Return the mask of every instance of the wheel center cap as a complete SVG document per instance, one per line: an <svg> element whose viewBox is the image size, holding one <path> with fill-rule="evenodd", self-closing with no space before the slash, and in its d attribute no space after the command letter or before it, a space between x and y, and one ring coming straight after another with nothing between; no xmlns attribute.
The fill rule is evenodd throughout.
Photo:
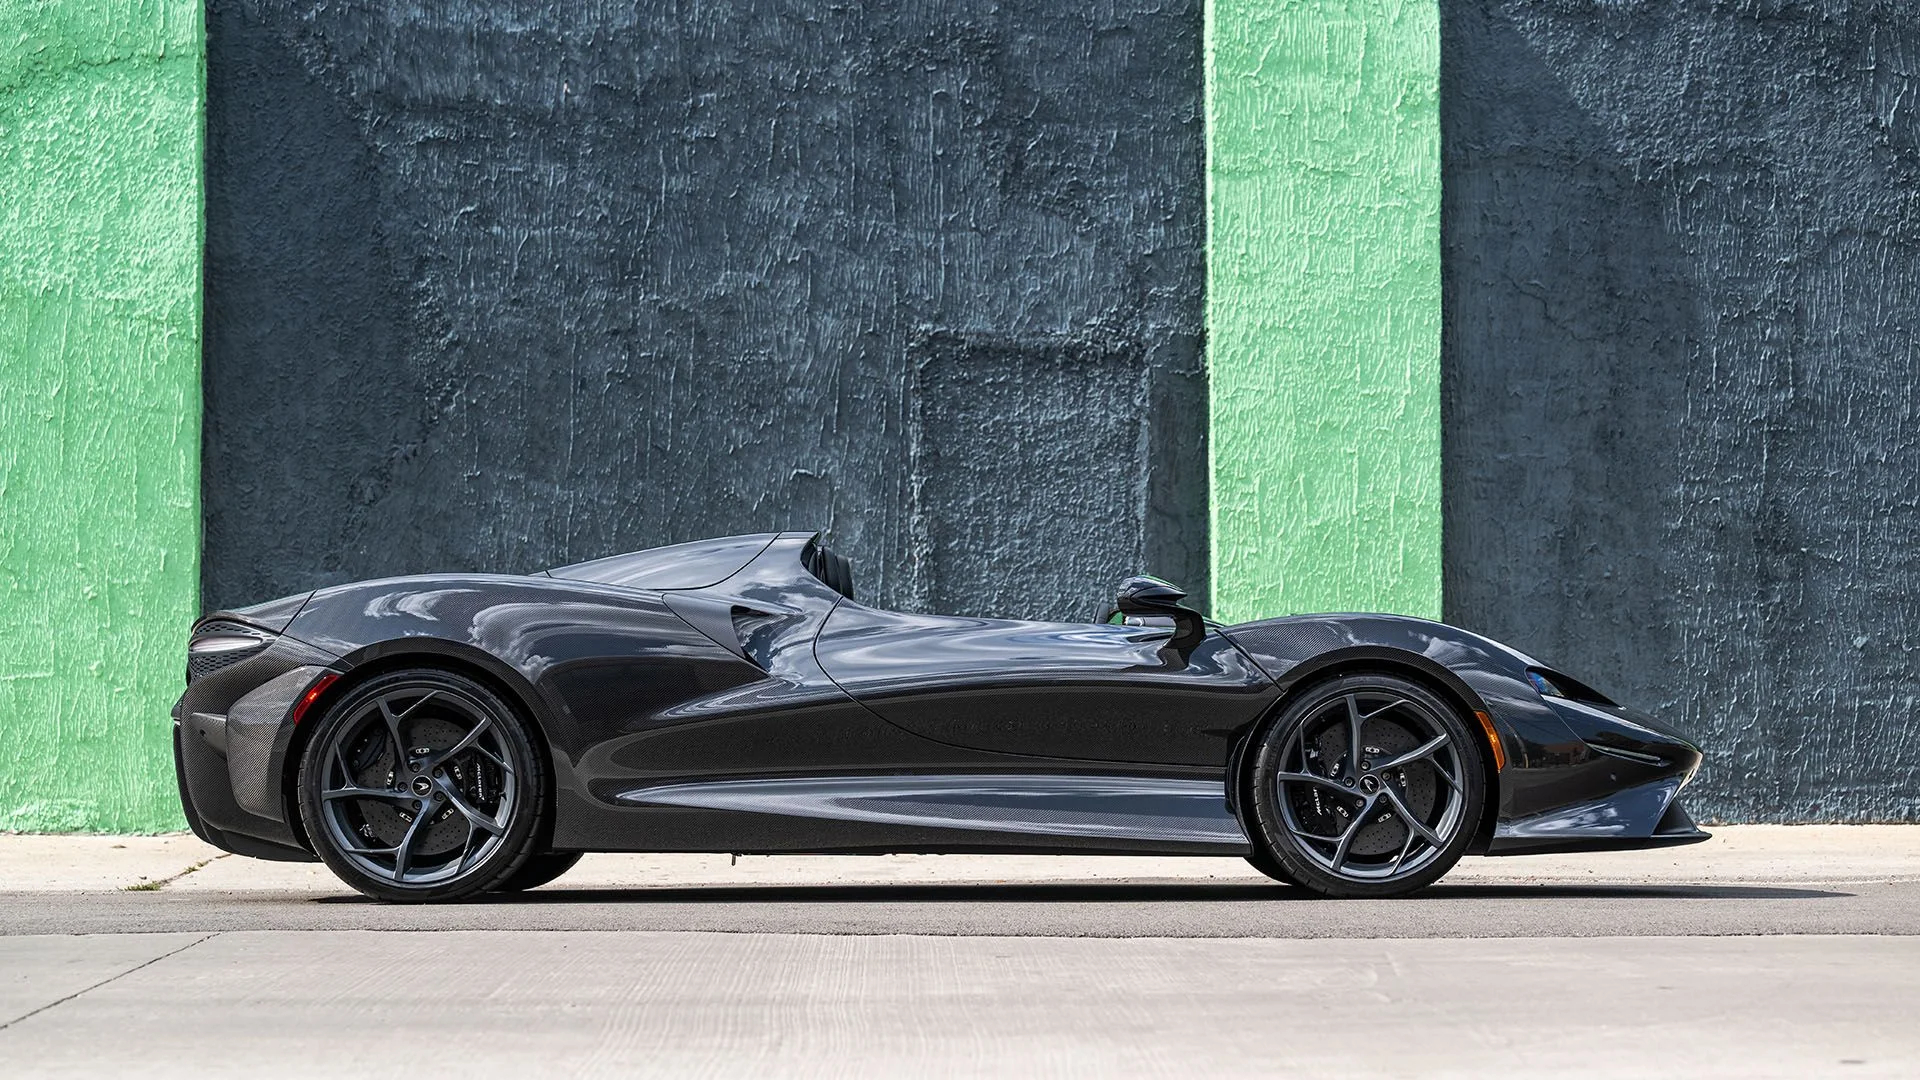
<svg viewBox="0 0 1920 1080"><path fill-rule="evenodd" d="M1373 794L1379 789L1379 780L1376 775L1369 774L1363 776L1360 781L1360 787L1362 791L1368 794Z"/></svg>
<svg viewBox="0 0 1920 1080"><path fill-rule="evenodd" d="M411 790L416 796L425 797L431 794L433 790L433 784L431 778L426 775L416 775L410 785Z"/></svg>

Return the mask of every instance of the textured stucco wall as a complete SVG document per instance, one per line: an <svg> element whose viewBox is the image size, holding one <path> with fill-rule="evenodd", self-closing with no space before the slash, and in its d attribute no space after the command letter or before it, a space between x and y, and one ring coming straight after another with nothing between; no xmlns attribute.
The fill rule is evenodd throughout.
<svg viewBox="0 0 1920 1080"><path fill-rule="evenodd" d="M1920 130L1920 22L1910 5L1821 3L1712 5L1464 3L1445 5L1447 614L1451 620L1512 640L1599 687L1664 714L1700 737L1708 755L1694 801L1705 814L1753 820L1920 818L1920 738L1915 735L1915 677L1920 640Z"/></svg>
<svg viewBox="0 0 1920 1080"><path fill-rule="evenodd" d="M380 573L470 568L518 571L703 535L814 523L830 527L866 598L974 612L1089 617L1121 576L1147 568L1206 592L1205 378L1199 356L1202 310L1201 18L1197 5L1125 2L1085 11L1056 5L926 2L876 8L463 2L366 6L214 0L209 20L205 600L218 606ZM986 418L974 393L1005 405Z"/></svg>
<svg viewBox="0 0 1920 1080"><path fill-rule="evenodd" d="M167 709L182 685L184 630L198 606L199 284L202 19L191 1L0 0L0 829L144 831L183 827L172 780Z"/></svg>
<svg viewBox="0 0 1920 1080"><path fill-rule="evenodd" d="M1209 0L1207 67L1209 223L1207 308L1214 601L1219 616L1229 619L1323 610L1380 610L1436 616L1440 609L1441 549L1439 390L1440 327L1438 25L1432 1L1336 0L1275 4L1260 0Z"/></svg>

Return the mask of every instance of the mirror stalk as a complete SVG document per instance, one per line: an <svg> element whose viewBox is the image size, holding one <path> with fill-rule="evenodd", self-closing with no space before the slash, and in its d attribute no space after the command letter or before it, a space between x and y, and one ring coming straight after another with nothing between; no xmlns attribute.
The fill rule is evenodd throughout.
<svg viewBox="0 0 1920 1080"><path fill-rule="evenodd" d="M1186 596L1184 591L1163 580L1147 576L1136 576L1121 584L1115 607L1121 614L1170 617L1175 623L1175 633L1168 645L1183 655L1196 647L1205 637L1207 630L1204 618L1196 611L1180 603Z"/></svg>

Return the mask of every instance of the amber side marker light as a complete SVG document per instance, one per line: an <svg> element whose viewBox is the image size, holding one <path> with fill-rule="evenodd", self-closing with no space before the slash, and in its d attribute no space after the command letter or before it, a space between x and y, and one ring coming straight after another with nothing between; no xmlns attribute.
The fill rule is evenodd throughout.
<svg viewBox="0 0 1920 1080"><path fill-rule="evenodd" d="M340 677L336 674L326 674L313 684L297 702L292 712L292 724L299 725L310 706Z"/></svg>
<svg viewBox="0 0 1920 1080"><path fill-rule="evenodd" d="M1484 731L1492 750L1496 771L1504 771L1507 761L1506 755L1501 738L1490 716L1485 711L1476 711L1475 715Z"/></svg>

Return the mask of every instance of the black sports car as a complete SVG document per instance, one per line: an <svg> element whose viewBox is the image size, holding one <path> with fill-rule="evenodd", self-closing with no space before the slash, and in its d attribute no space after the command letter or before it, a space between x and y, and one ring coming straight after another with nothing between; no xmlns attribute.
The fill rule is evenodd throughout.
<svg viewBox="0 0 1920 1080"><path fill-rule="evenodd" d="M1700 750L1673 730L1497 642L1423 619L1364 614L1298 616L1222 627L1183 606L1179 589L1148 577L1126 581L1106 622L1055 623L894 613L856 603L849 564L810 533L770 533L681 544L526 575L430 575L351 584L207 616L192 628L186 691L174 710L177 773L187 817L198 836L230 852L269 859L323 860L353 888L385 900L445 900L545 884L589 851L788 853L963 852L1146 853L1243 856L1272 877L1332 897L1402 895L1437 880L1462 856L1680 844L1706 839L1675 798L1700 764Z"/></svg>

